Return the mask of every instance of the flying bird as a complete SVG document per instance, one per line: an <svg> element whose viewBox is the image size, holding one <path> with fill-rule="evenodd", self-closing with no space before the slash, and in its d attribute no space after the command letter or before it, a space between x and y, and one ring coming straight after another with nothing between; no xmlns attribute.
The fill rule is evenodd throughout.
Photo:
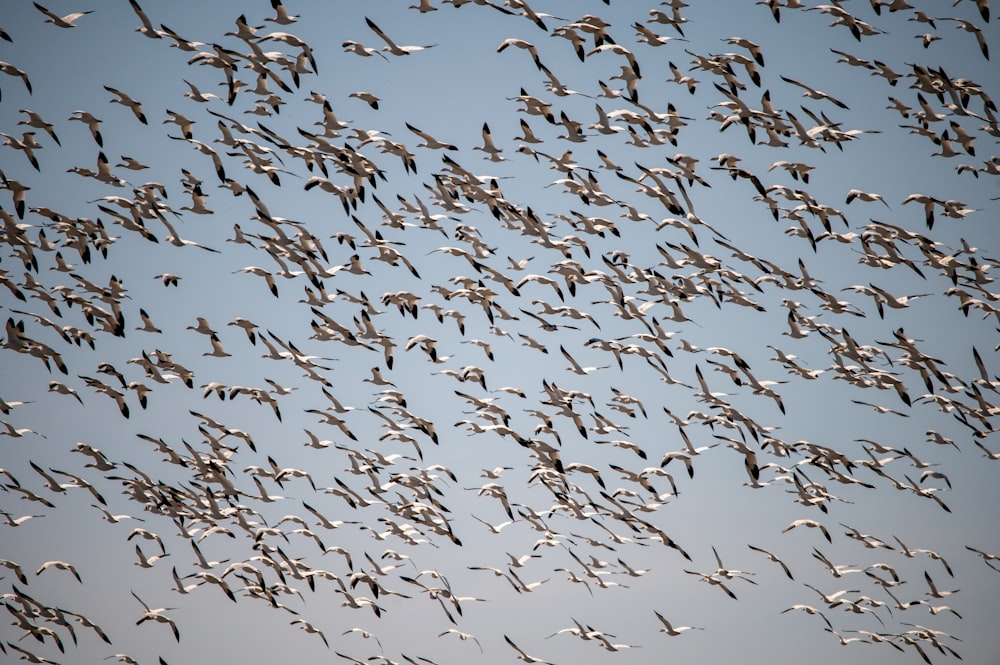
<svg viewBox="0 0 1000 665"><path fill-rule="evenodd" d="M61 17L36 2L32 2L35 8L47 17L45 21L61 28L72 28L76 27L75 22L82 17L93 13L93 10L71 13Z"/></svg>
<svg viewBox="0 0 1000 665"><path fill-rule="evenodd" d="M387 44L382 50L390 53L396 56L403 56L435 46L436 45L429 45L423 46L417 45L399 46L380 29L370 18L366 17L365 20L370 29L376 33Z"/></svg>

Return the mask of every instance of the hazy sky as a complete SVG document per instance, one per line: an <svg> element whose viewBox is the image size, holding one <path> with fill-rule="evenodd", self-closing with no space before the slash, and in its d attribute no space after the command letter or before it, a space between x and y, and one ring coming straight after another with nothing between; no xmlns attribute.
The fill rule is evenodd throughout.
<svg viewBox="0 0 1000 665"><path fill-rule="evenodd" d="M984 43L998 48L997 17L969 2L874 6L860 0L772 12L765 3L534 2L288 3L289 23L267 3L115 2L75 5L14 3L0 17L0 104L3 236L0 478L0 588L9 617L0 630L1 659L32 655L61 663L96 662L124 653L137 661L512 663L523 653L548 662L839 662L996 661L1000 561L976 553L1000 553L996 467L997 230L996 75ZM174 623L143 620L142 601ZM670 636L657 616L694 629Z"/></svg>

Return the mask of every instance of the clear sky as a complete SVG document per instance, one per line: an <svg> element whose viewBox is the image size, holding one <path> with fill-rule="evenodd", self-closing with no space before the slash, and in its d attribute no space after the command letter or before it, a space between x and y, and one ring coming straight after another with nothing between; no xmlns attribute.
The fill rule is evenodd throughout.
<svg viewBox="0 0 1000 665"><path fill-rule="evenodd" d="M862 662L996 662L1000 556L997 414L997 136L997 17L982 3L810 3L799 9L744 2L639 3L610 0L329 3L107 3L35 5L18 0L0 17L0 171L2 309L0 467L0 589L9 618L0 628L0 660L35 657L66 663L132 658L139 663L238 662L516 663L519 657L552 662Z"/></svg>

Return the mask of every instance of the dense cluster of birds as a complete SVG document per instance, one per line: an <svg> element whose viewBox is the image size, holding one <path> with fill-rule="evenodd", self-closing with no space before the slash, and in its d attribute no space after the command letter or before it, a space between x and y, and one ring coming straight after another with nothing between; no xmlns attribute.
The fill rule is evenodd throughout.
<svg viewBox="0 0 1000 665"><path fill-rule="evenodd" d="M15 57L20 37L5 14L0 38L0 103L24 106L0 147L0 278L5 324L0 365L1 542L9 543L83 500L107 548L132 548L142 573L165 583L156 593L130 586L136 624L183 644L186 628L173 607L215 592L240 605L257 601L349 663L558 661L556 641L577 638L609 653L659 649L652 638L624 644L565 607L569 625L549 635L546 623L497 626L494 636L466 632L480 601L522 596L560 584L617 602L668 568L734 600L763 586L769 572L801 591L801 600L779 614L805 613L842 644L931 658L960 656L961 640L933 622L961 618L951 582L955 557L971 559L983 577L1000 571L1000 556L971 541L946 550L907 546L890 528L876 536L846 523L845 511L897 490L926 510L949 512L947 458L960 453L994 462L1000 379L990 369L1000 308L990 273L998 262L965 238L963 226L996 211L998 111L985 86L934 65L857 56L884 34L879 21L904 17L927 58L948 47L987 61L995 23L987 1L955 2L956 17L930 16L906 1L756 2L770 25L823 15L839 40L828 67L881 88L895 126L852 128L853 99L821 91L785 63L772 64L767 43L723 35L726 50L696 48L698 29L681 0L646 8L605 0L604 16L553 17L520 0L423 0L407 8L410 30L458 9L468 26L494 20L514 35L491 47L497 68L527 65L528 75L492 118L474 120L481 144L426 123L416 108L441 102L429 92L400 127L375 129L392 90L325 91L309 83L328 68L414 66L446 43L412 45L368 17L338 49L296 36L307 20L274 0L269 15L240 15L225 35L180 36L162 5L149 12L130 0L135 57L151 50L176 60L187 91L167 108L155 108L106 72L93 72L109 105L54 118L30 103L48 83ZM103 626L89 611L33 591L38 576L87 585L87 575L69 559L30 563L1 558L2 654L36 663L73 662L75 649L106 647L108 660L140 662L114 646L129 626ZM809 193L839 155L862 161L879 132L915 136L926 156L984 194L971 204L936 192L889 200L877 191L848 188L835 201ZM736 461L741 493L767 492L794 503L774 543L757 540L738 553L677 536L685 498ZM862 423L935 422L923 441L784 433L796 409L830 408ZM425 611L440 622L441 654L416 652L378 632L387 614ZM979 346L956 344L947 360L902 321L923 304L948 326L978 331ZM48 22L50 46L122 4L66 14L25 3L20 19ZM660 641L714 628L660 599L645 612ZM108 441L69 441L44 430L61 419L95 422ZM94 161L56 173L49 167L70 133ZM352 628L324 618L312 599L332 597L366 623ZM820 382L847 396L835 406L804 403L794 394ZM707 125L731 150L712 156L684 137ZM698 214L721 196L740 199L741 220ZM873 560L846 565L828 552L835 542ZM175 153L187 166L138 184ZM216 301L233 284L252 294ZM864 279L841 289L838 272ZM781 249L767 249L776 225Z"/></svg>

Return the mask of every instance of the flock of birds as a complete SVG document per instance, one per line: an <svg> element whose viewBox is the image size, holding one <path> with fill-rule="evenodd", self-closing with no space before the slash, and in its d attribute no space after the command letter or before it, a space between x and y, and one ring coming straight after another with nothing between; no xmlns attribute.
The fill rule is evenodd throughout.
<svg viewBox="0 0 1000 665"><path fill-rule="evenodd" d="M934 65L859 56L884 34L879 21L905 16L927 58L949 47L988 61L996 22L986 1L954 2L958 17L929 16L907 1L756 2L769 24L783 26L816 11L845 46L832 50L829 68L879 84L897 125L865 130L849 125L854 99L827 93L771 61L769 44L731 35L696 53L698 27L681 0L642 9L606 0L604 16L558 17L518 0L423 0L407 8L409 30L459 8L467 26L495 20L515 35L493 46L496 68L526 65L531 73L492 118L474 120L481 144L424 124L421 105L460 103L427 96L400 127L375 129L393 90L342 92L312 86L328 68L414 66L447 43L415 45L368 17L338 49L296 36L309 22L275 0L268 16L239 15L226 34L188 39L169 27L166 5L149 12L129 0L136 59L149 49L180 59L185 93L167 108L155 108L106 72L93 72L108 104L56 118L31 105L48 84L16 57L21 37L11 25L0 26L0 104L20 105L18 125L0 133L2 335L0 588L7 617L0 653L34 663L73 661L73 649L105 648L107 661L141 662L115 649L118 634L88 611L32 590L48 577L86 586L88 574L70 560L15 561L9 544L84 502L107 547L134 549L136 567L165 584L156 592L130 587L135 624L183 645L186 628L174 607L214 592L239 605L256 601L348 663L554 662L560 640L576 638L615 655L668 648L651 638L633 645L574 616L556 632L514 621L489 636L466 627L484 601L527 596L561 584L615 604L667 568L734 600L763 587L770 572L800 590L802 599L778 614L805 613L842 644L919 657L960 657L961 639L932 625L961 617L952 582L955 557L971 560L987 581L1000 571L1000 556L971 541L946 550L907 546L885 521L875 536L842 521L851 503L866 507L897 489L924 510L951 512L947 492L959 483L937 460L961 453L995 461L999 377L991 370L1000 294L991 291L996 260L958 233L996 207L998 110L986 86ZM913 135L934 165L941 160L985 195L971 204L939 194L914 193L899 201L851 187L837 201L809 194L841 155L862 161L879 132ZM740 493L770 492L794 502L777 543L751 542L740 553L683 541L675 528L686 497L736 462ZM786 435L781 425L812 406L795 395L818 383L849 391L837 413L894 428L906 418L932 424L925 441ZM440 622L441 654L384 648L378 627L387 616L409 611ZM923 304L950 330L976 329L980 346L956 344L947 360L901 321ZM83 31L104 12L130 12L126 5L63 14L34 2L17 19L45 22L53 51L65 30ZM683 607L659 600L646 614L659 639L695 637ZM95 423L108 442L62 440L44 428L64 418ZM92 161L59 174L49 166L70 134ZM312 603L331 597L365 623L351 628L323 618ZM701 213L715 196L739 197L744 218L726 220ZM686 136L706 127L729 142L730 152L710 156ZM874 560L844 565L829 551L835 542ZM781 251L752 241L786 224ZM179 172L154 170L174 154L188 157ZM708 94L715 102L705 114L693 100ZM214 301L235 283L244 295ZM841 289L839 273L865 277ZM825 255L835 267L810 271Z"/></svg>

